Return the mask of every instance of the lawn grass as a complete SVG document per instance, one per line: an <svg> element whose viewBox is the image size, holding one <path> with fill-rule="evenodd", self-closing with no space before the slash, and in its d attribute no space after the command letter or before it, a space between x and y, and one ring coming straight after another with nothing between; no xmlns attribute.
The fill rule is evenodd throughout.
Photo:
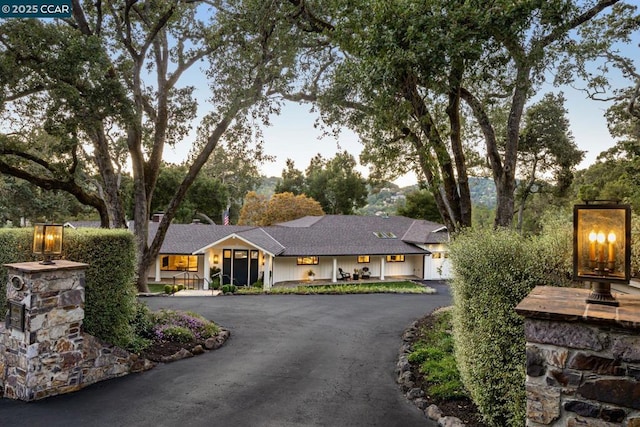
<svg viewBox="0 0 640 427"><path fill-rule="evenodd" d="M433 324L423 326L420 332L422 336L414 345L413 350L409 357L409 362L421 364L419 370L428 386L428 394L439 399L454 399L468 396L460 379L460 375L455 362L451 321L451 310L435 313Z"/></svg>
<svg viewBox="0 0 640 427"><path fill-rule="evenodd" d="M149 291L152 293L156 293L161 292L159 293L164 293L164 286L167 284L163 283L148 283Z"/></svg>
<svg viewBox="0 0 640 427"><path fill-rule="evenodd" d="M266 291L260 288L242 287L238 288L236 294L246 295L257 294L271 294L275 295L292 294L304 295L321 294L354 294L377 293L409 293L416 294L435 293L434 289L420 285L410 281L402 281L400 282L360 283L350 283L319 285L301 285L294 287L275 287Z"/></svg>

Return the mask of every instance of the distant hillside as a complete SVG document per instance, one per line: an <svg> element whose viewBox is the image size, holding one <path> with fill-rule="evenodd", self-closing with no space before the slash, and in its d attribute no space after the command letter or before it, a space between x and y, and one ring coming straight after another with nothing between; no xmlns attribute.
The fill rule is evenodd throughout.
<svg viewBox="0 0 640 427"><path fill-rule="evenodd" d="M496 205L496 191L494 182L491 178L473 177L469 177L469 184L472 202L473 205L483 205L490 208L494 208Z"/></svg>
<svg viewBox="0 0 640 427"><path fill-rule="evenodd" d="M403 205L407 194L417 190L419 186L415 185L404 187L399 187L392 183L388 183L384 187L372 191L371 188L367 200L367 205L355 213L362 215L395 215L398 205ZM469 183L472 201L473 205L483 205L489 208L494 208L496 204L496 192L493 180L489 178L469 177ZM263 177L262 183L255 192L269 197L274 193L274 189L280 177Z"/></svg>

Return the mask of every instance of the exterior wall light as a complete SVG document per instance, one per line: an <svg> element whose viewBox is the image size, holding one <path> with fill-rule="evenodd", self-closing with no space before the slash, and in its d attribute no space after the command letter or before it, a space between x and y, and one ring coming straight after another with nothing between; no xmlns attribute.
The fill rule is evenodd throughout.
<svg viewBox="0 0 640 427"><path fill-rule="evenodd" d="M631 206L608 201L587 201L582 205L574 205L573 264L573 279L579 281L587 281L593 283L592 291L586 301L590 303L618 306L619 302L611 295L611 283L621 283L628 284L630 280L631 266Z"/></svg>
<svg viewBox="0 0 640 427"><path fill-rule="evenodd" d="M56 264L51 260L52 256L58 256L62 254L63 234L63 225L55 224L37 224L34 226L33 245L33 254L43 256L44 258L41 264L47 265Z"/></svg>
<svg viewBox="0 0 640 427"><path fill-rule="evenodd" d="M218 254L214 254L213 257L213 264L218 264L219 262L219 258Z"/></svg>

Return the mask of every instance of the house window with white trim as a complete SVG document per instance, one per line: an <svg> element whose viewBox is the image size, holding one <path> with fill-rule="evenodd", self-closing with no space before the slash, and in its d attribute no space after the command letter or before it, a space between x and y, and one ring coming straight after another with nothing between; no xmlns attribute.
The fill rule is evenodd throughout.
<svg viewBox="0 0 640 427"><path fill-rule="evenodd" d="M191 271L198 272L198 255L161 255L161 265L160 269L163 271Z"/></svg>
<svg viewBox="0 0 640 427"><path fill-rule="evenodd" d="M403 255L387 255L386 257L386 261L389 262L405 262L405 256Z"/></svg>
<svg viewBox="0 0 640 427"><path fill-rule="evenodd" d="M370 263L370 256L358 256L357 261L359 263Z"/></svg>
<svg viewBox="0 0 640 427"><path fill-rule="evenodd" d="M307 256L305 257L297 257L297 265L317 265L319 262L319 257L315 256Z"/></svg>

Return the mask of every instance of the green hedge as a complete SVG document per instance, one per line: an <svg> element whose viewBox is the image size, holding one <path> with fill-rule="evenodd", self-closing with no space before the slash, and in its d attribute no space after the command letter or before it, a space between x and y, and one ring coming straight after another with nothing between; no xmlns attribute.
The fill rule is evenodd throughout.
<svg viewBox="0 0 640 427"><path fill-rule="evenodd" d="M10 229L4 229L0 228L0 305L1 321L4 322L4 318L6 307L6 298L7 270L3 264L30 261L36 260L32 254L32 243L33 229L22 228Z"/></svg>
<svg viewBox="0 0 640 427"><path fill-rule="evenodd" d="M113 344L126 347L134 338L130 322L135 314L136 290L134 284L135 254L134 236L126 230L87 229L75 230L65 228L63 254L64 259L85 263L89 265L86 271L85 311L84 330L89 333ZM32 261L31 249L32 229L2 229L0 233L0 259L1 263ZM6 268L0 268L1 303L5 305Z"/></svg>
<svg viewBox="0 0 640 427"><path fill-rule="evenodd" d="M540 257L542 249L550 246L538 238L525 238L511 230L474 230L468 230L456 236L451 245L451 257L454 274L452 285L454 300L454 329L455 355L462 380L482 414L486 423L491 426L522 426L525 422L525 342L523 320L513 309L536 285L542 283Z"/></svg>

